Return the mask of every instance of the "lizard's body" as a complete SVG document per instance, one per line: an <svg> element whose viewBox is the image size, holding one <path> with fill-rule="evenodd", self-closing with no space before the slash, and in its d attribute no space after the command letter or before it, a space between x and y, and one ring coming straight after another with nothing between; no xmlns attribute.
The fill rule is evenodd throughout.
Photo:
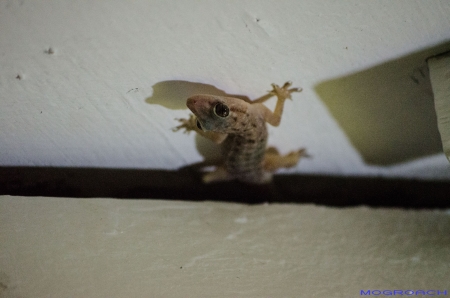
<svg viewBox="0 0 450 298"><path fill-rule="evenodd" d="M237 179L244 182L255 183L262 183L270 181L272 172L278 168L295 166L299 159L304 153L304 149L293 152L285 156L280 156L274 148L266 149L268 135L267 131L266 122L274 126L279 126L285 100L290 97L291 92L302 91L296 88L288 89L291 84L288 82L282 87L273 84L273 90L269 94L251 102L237 98L209 95L195 95L187 99L187 107L196 115L186 119L179 119L182 123L176 130L183 128L187 131L194 130L217 143L223 143L222 151L223 161L214 172L207 173L203 178L204 182L209 182L222 180ZM261 103L274 95L278 97L275 112L271 111Z"/></svg>

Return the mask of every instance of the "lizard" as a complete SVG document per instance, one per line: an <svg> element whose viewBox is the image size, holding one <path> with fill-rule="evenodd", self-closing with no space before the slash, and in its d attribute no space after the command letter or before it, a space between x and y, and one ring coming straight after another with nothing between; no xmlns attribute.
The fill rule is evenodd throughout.
<svg viewBox="0 0 450 298"><path fill-rule="evenodd" d="M304 148L281 156L275 147L266 148L268 136L266 122L273 126L279 126L284 105L286 99L292 99L291 92L301 92L302 88L289 88L293 83L287 82L281 87L272 83L273 89L263 96L254 100L204 94L193 95L188 98L186 104L194 115L190 114L189 119L175 119L182 123L173 129L173 131L184 129L186 134L193 130L217 144L222 144L222 155L223 159L214 171L206 173L203 177L203 182L206 183L236 179L245 183L261 184L270 182L274 171L280 168L287 168L295 166L301 157L308 156ZM274 96L278 99L273 112L262 103Z"/></svg>

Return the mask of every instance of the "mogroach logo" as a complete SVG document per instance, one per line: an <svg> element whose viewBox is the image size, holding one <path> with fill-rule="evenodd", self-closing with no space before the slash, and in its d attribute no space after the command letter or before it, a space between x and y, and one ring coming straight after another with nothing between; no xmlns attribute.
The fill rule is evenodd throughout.
<svg viewBox="0 0 450 298"><path fill-rule="evenodd" d="M360 292L360 296L447 296L448 294L447 290L442 290L444 291L438 290L361 290Z"/></svg>

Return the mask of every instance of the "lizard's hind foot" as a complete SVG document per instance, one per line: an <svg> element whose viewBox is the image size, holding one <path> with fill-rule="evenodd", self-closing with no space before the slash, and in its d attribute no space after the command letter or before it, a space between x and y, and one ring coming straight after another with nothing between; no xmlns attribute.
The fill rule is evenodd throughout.
<svg viewBox="0 0 450 298"><path fill-rule="evenodd" d="M281 155L275 147L271 147L266 150L266 152L263 163L263 167L265 171L273 172L281 168L290 168L296 166L299 161L301 157L310 157L306 152L306 148L302 148L296 151L293 151L285 155Z"/></svg>

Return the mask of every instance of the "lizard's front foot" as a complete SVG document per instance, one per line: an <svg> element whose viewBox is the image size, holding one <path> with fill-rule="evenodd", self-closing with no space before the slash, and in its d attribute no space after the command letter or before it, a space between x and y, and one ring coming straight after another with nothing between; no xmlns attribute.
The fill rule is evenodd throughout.
<svg viewBox="0 0 450 298"><path fill-rule="evenodd" d="M289 88L292 84L292 82L288 81L281 87L275 84L272 84L273 90L269 93L276 95L280 100L291 99L291 93L296 92L301 92L302 90L302 88L293 88L289 89Z"/></svg>
<svg viewBox="0 0 450 298"><path fill-rule="evenodd" d="M185 129L184 133L190 134L190 131L194 131L196 130L197 122L197 118L192 114L190 114L189 119L179 118L175 120L177 120L182 123L178 126L173 128L172 131L176 132L177 131L183 129Z"/></svg>

